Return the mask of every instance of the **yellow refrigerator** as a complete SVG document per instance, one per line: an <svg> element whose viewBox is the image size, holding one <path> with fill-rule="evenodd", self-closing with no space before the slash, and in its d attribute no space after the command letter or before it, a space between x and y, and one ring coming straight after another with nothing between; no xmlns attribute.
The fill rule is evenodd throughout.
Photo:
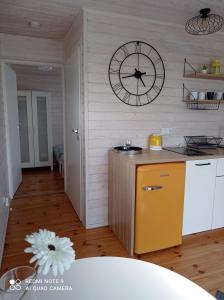
<svg viewBox="0 0 224 300"><path fill-rule="evenodd" d="M184 194L185 170L185 163L180 162L176 163L169 163L145 165L139 166L137 169L136 194L135 225L135 254L141 254L166 248L181 244L182 240L182 224L183 216Z"/></svg>

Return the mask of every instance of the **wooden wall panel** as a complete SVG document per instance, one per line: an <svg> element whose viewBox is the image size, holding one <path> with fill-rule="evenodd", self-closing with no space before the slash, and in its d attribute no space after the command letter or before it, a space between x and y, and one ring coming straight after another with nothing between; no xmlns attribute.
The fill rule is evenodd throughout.
<svg viewBox="0 0 224 300"><path fill-rule="evenodd" d="M64 47L63 40L54 40L28 37L12 35L4 34L0 34L1 48L1 59L11 59L16 60L35 61L40 62L59 63L63 63L64 57Z"/></svg>
<svg viewBox="0 0 224 300"><path fill-rule="evenodd" d="M107 152L112 147L123 143L129 138L136 146L147 147L148 136L154 132L160 132L162 127L173 127L173 135L164 137L164 145L178 145L184 143L183 135L217 135L224 126L224 119L223 108L219 111L198 111L188 110L182 102L182 85L184 81L191 90L224 90L223 81L211 81L187 79L183 80L183 65L185 57L197 66L204 63L209 63L214 58L219 58L224 64L224 45L222 32L207 36L192 36L186 33L183 26L154 23L149 20L123 17L119 15L93 12L89 11L87 15L87 56L88 86L87 90L88 110L88 119L85 124L88 128L88 147L87 151L88 161L87 185L95 186L97 193L88 193L87 197L88 227L94 227L108 224L107 209L107 179L108 165ZM154 46L160 53L164 61L166 72L166 78L163 90L155 102L144 107L131 107L122 103L113 93L108 81L108 68L110 59L116 49L122 44L133 40L142 40Z"/></svg>

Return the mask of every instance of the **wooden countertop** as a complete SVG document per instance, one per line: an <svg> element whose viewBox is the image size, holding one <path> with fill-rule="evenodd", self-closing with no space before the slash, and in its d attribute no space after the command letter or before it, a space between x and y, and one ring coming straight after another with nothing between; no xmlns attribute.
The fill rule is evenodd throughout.
<svg viewBox="0 0 224 300"><path fill-rule="evenodd" d="M201 151L212 154L213 155L193 156L188 156L169 151L165 150L157 151L143 149L143 153L139 154L132 155L128 155L124 153L120 153L117 151L112 149L111 152L112 152L117 155L122 156L131 164L133 165L146 164L161 163L170 162L187 161L192 160L202 160L209 159L224 158L224 148L219 148L215 149L207 149L201 150Z"/></svg>

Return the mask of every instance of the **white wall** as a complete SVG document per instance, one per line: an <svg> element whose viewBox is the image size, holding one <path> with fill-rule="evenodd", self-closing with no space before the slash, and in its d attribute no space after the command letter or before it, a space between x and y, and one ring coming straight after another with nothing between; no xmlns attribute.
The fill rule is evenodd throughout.
<svg viewBox="0 0 224 300"><path fill-rule="evenodd" d="M183 135L217 135L220 127L224 125L224 118L223 109L216 111L195 111L186 109L185 105L182 101L182 85L184 81L190 89L195 90L213 89L224 90L223 81L183 80L183 64L185 56L194 64L208 63L214 58L219 58L224 64L224 52L223 33L217 33L210 36L198 37L187 34L182 26L154 23L147 20L141 20L134 18L87 11L87 60L88 84L87 91L88 119L85 124L88 128L88 136L86 153L88 162L87 169L86 183L88 187L87 198L87 227L94 227L108 224L108 202L108 185L107 181L108 165L108 150L112 147L119 145L127 139L131 139L134 145L146 147L148 138L151 133L159 131L163 127L173 127L173 135L164 139L165 145L176 145L183 142ZM108 81L108 68L110 59L116 49L124 43L133 40L138 40L147 42L156 48L163 58L166 72L166 78L163 90L159 96L153 103L143 107L131 107L122 103L113 93Z"/></svg>
<svg viewBox="0 0 224 300"><path fill-rule="evenodd" d="M62 89L62 79L60 74L51 75L49 74L34 74L27 72L24 73L16 71L17 79L17 90L25 90L42 91L51 93L51 107L52 129L52 133L53 145L63 144L63 112Z"/></svg>
<svg viewBox="0 0 224 300"><path fill-rule="evenodd" d="M33 38L3 34L0 34L0 60L6 59L10 59L24 61L31 61L53 63L62 63L64 60L64 45L63 41L59 40L54 40ZM2 93L1 74L0 77L0 196L8 196L8 182L6 174L7 174L6 152L5 145L6 145L5 140L4 114ZM1 66L0 64L0 75L1 73Z"/></svg>

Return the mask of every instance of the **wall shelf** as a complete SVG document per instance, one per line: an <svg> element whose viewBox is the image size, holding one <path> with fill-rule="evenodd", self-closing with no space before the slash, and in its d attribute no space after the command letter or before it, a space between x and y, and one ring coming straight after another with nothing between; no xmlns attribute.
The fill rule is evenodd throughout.
<svg viewBox="0 0 224 300"><path fill-rule="evenodd" d="M206 99L202 100L194 99L194 96L191 91L187 88L185 84L183 84L183 102L185 102L188 109L201 110L218 110L220 106L221 103L224 103L224 100L211 100ZM186 78L197 79L218 80L224 80L224 74L204 74L199 72L188 62L186 58L185 57L184 64L184 68L183 77ZM187 68L187 66L190 71L188 73Z"/></svg>
<svg viewBox="0 0 224 300"><path fill-rule="evenodd" d="M188 78L195 79L193 78L200 79L217 80L224 80L224 74L220 73L221 74L213 74L209 73L205 74L202 73L197 71L192 65L192 64L188 62L186 58L185 57L184 64L184 71L183 76L184 78ZM188 66L190 70L188 73L187 70L187 66Z"/></svg>
<svg viewBox="0 0 224 300"><path fill-rule="evenodd" d="M187 106L188 109L199 110L218 110L220 106L221 103L224 103L224 100L212 100L204 99L206 100L190 99L191 98L189 97L194 98L193 94L191 92L186 86L187 85L183 84L183 102L185 102Z"/></svg>
<svg viewBox="0 0 224 300"><path fill-rule="evenodd" d="M195 73L187 73L189 74L184 73L184 78L195 78L202 79L217 80L224 80L224 74L214 75L216 74L204 74L197 72Z"/></svg>

